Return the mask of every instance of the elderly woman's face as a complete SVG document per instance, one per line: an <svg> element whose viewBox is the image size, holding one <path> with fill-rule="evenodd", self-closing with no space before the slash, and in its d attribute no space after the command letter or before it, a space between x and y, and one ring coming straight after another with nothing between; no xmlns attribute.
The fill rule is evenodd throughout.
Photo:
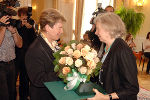
<svg viewBox="0 0 150 100"><path fill-rule="evenodd" d="M60 20L56 23L55 24L51 29L50 25L49 28L47 31L49 32L49 36L51 39L52 40L58 40L63 32L63 22Z"/></svg>
<svg viewBox="0 0 150 100"><path fill-rule="evenodd" d="M111 37L109 33L110 32L108 32L102 28L100 23L98 21L96 24L96 30L95 34L99 37L100 41L104 42L105 44L108 40L108 39L112 38Z"/></svg>

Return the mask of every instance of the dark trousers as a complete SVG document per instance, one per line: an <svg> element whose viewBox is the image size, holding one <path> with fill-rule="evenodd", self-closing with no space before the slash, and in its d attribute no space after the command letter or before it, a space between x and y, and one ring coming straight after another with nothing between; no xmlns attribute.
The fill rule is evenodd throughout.
<svg viewBox="0 0 150 100"><path fill-rule="evenodd" d="M29 95L29 80L25 66L24 61L23 60L17 61L16 59L16 67L17 71L16 75L20 74L19 75L19 100L27 100L27 98Z"/></svg>
<svg viewBox="0 0 150 100"><path fill-rule="evenodd" d="M150 69L150 52L144 52L144 56L148 58L149 58L149 60L147 66L146 73L149 73Z"/></svg>
<svg viewBox="0 0 150 100"><path fill-rule="evenodd" d="M0 100L15 100L15 87L16 89L15 80L15 66L14 61L8 62L4 62L0 61Z"/></svg>

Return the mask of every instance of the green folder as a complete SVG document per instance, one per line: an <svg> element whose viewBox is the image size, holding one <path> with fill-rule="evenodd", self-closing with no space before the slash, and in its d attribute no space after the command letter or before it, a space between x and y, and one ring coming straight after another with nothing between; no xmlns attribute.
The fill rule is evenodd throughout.
<svg viewBox="0 0 150 100"><path fill-rule="evenodd" d="M65 82L59 81L55 81L53 82L46 82L44 83L45 85L48 89L53 95L56 99L57 100L77 100L89 98L95 96L93 95L85 95L87 96L78 95L75 91L71 90L68 91L64 90L64 87L67 85L63 83ZM103 92L105 91L101 88Z"/></svg>

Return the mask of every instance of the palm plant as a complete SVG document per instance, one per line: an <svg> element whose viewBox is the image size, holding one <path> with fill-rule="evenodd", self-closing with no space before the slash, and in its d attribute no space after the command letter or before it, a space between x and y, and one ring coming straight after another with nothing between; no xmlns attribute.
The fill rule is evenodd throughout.
<svg viewBox="0 0 150 100"><path fill-rule="evenodd" d="M118 15L119 15L124 22L126 26L127 32L128 33L130 33L134 36L136 36L137 32L140 30L141 26L144 21L145 17L143 13L138 13L133 10L135 9L128 9L124 7L122 7L118 10L114 12Z"/></svg>

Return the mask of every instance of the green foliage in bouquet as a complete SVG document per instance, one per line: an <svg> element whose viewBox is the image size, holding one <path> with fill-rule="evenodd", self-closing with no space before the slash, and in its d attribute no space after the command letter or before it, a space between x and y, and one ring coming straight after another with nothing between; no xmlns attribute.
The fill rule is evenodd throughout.
<svg viewBox="0 0 150 100"><path fill-rule="evenodd" d="M132 9L128 9L123 6L124 7L122 7L118 10L114 12L118 15L119 15L125 24L127 31L127 33L130 33L134 36L136 36L136 33L140 30L141 26L144 21L145 17L143 13L138 13L134 11L136 10Z"/></svg>
<svg viewBox="0 0 150 100"><path fill-rule="evenodd" d="M84 79L82 80L90 81L90 77L93 77L98 75L99 71L101 68L101 61L100 63L98 56L97 58L97 53L94 49L90 47L86 44L78 42L78 41L73 40L68 43L69 44L64 44L62 48L58 51L53 54L53 55L55 58L55 59L53 63L55 66L54 71L57 72L59 77L62 78L65 83L67 83L68 82L67 77L73 76L74 73L77 73L79 77Z"/></svg>

